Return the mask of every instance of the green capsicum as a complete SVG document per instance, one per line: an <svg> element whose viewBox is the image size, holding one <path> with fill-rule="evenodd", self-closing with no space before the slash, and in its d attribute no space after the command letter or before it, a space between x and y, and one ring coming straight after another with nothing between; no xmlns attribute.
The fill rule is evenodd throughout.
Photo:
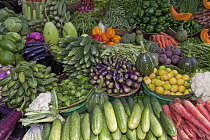
<svg viewBox="0 0 210 140"><path fill-rule="evenodd" d="M150 7L150 1L143 1L142 6L145 10L146 9Z"/></svg>
<svg viewBox="0 0 210 140"><path fill-rule="evenodd" d="M171 23L167 22L162 25L166 28L170 27L170 24Z"/></svg>
<svg viewBox="0 0 210 140"><path fill-rule="evenodd" d="M157 23L158 19L154 16L150 16L149 19L149 21L151 25L155 25Z"/></svg>
<svg viewBox="0 0 210 140"><path fill-rule="evenodd" d="M134 25L135 23L135 19L131 17L128 19L129 26L130 25Z"/></svg>
<svg viewBox="0 0 210 140"><path fill-rule="evenodd" d="M168 1L166 0L157 0L157 3L160 4Z"/></svg>
<svg viewBox="0 0 210 140"><path fill-rule="evenodd" d="M154 11L154 14L157 18L157 16L161 16L162 15L162 11L159 9L158 9Z"/></svg>
<svg viewBox="0 0 210 140"><path fill-rule="evenodd" d="M139 18L143 18L145 11L142 9L140 9L139 12Z"/></svg>
<svg viewBox="0 0 210 140"><path fill-rule="evenodd" d="M154 30L154 26L152 25L147 25L145 29L145 32L148 33L152 33Z"/></svg>
<svg viewBox="0 0 210 140"><path fill-rule="evenodd" d="M147 23L149 21L149 17L144 16L142 19L143 24L144 23Z"/></svg>
<svg viewBox="0 0 210 140"><path fill-rule="evenodd" d="M161 3L160 6L163 8L169 8L170 6L171 5L167 2L163 2L165 3Z"/></svg>
<svg viewBox="0 0 210 140"><path fill-rule="evenodd" d="M163 13L170 13L170 8L168 7L166 8L162 7L161 10Z"/></svg>
<svg viewBox="0 0 210 140"><path fill-rule="evenodd" d="M172 18L170 13L167 13L163 16L165 16L165 20L169 20L168 21L172 19L174 18Z"/></svg>
<svg viewBox="0 0 210 140"><path fill-rule="evenodd" d="M151 3L150 7L154 9L155 10L160 6L155 2L151 2Z"/></svg>
<svg viewBox="0 0 210 140"><path fill-rule="evenodd" d="M146 24L142 23L140 23L139 26L140 29L145 30L146 26Z"/></svg>
<svg viewBox="0 0 210 140"><path fill-rule="evenodd" d="M131 17L133 18L137 18L138 16L138 11L136 11L138 10L134 11L131 13Z"/></svg>
<svg viewBox="0 0 210 140"><path fill-rule="evenodd" d="M163 16L161 16L157 18L157 22L160 24L166 23L165 22L165 17Z"/></svg>
<svg viewBox="0 0 210 140"><path fill-rule="evenodd" d="M163 28L165 27L159 24L157 24L156 26L155 24L154 31L157 33L164 31L165 28Z"/></svg>
<svg viewBox="0 0 210 140"><path fill-rule="evenodd" d="M145 15L148 16L150 16L154 14L154 9L152 8L147 8L145 11Z"/></svg>

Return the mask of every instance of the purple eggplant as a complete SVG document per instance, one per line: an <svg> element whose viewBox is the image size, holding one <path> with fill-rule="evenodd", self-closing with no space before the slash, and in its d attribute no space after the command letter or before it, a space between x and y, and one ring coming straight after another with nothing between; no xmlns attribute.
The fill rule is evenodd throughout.
<svg viewBox="0 0 210 140"><path fill-rule="evenodd" d="M124 93L123 88L120 88L119 92L120 94Z"/></svg>
<svg viewBox="0 0 210 140"><path fill-rule="evenodd" d="M133 80L136 81L137 81L139 77L136 75L135 74Z"/></svg>
<svg viewBox="0 0 210 140"><path fill-rule="evenodd" d="M118 69L121 65L122 62L118 60L115 66L116 69Z"/></svg>
<svg viewBox="0 0 210 140"><path fill-rule="evenodd" d="M109 83L108 88L114 88L114 82L110 82L110 85Z"/></svg>
<svg viewBox="0 0 210 140"><path fill-rule="evenodd" d="M142 77L138 77L137 81L135 82L140 83L142 82Z"/></svg>
<svg viewBox="0 0 210 140"><path fill-rule="evenodd" d="M107 94L112 94L113 93L112 89L107 89L106 93L107 91Z"/></svg>
<svg viewBox="0 0 210 140"><path fill-rule="evenodd" d="M95 75L91 77L93 78L91 79L98 80L98 75Z"/></svg>
<svg viewBox="0 0 210 140"><path fill-rule="evenodd" d="M0 106L0 114L4 115L5 116L9 114L10 112L11 114L12 109L9 108L5 106Z"/></svg>
<svg viewBox="0 0 210 140"><path fill-rule="evenodd" d="M130 63L125 63L125 64L127 68L127 70L130 70L132 68Z"/></svg>
<svg viewBox="0 0 210 140"><path fill-rule="evenodd" d="M120 84L116 81L114 81L114 86L119 92L120 88Z"/></svg>
<svg viewBox="0 0 210 140"><path fill-rule="evenodd" d="M91 78L93 76L97 74L93 72L91 72L90 75Z"/></svg>
<svg viewBox="0 0 210 140"><path fill-rule="evenodd" d="M125 71L121 68L119 68L118 70L117 68L117 73L120 74L121 74Z"/></svg>
<svg viewBox="0 0 210 140"><path fill-rule="evenodd" d="M108 63L112 65L113 65L113 62L111 57L108 58Z"/></svg>
<svg viewBox="0 0 210 140"><path fill-rule="evenodd" d="M125 62L122 62L121 67L121 69L122 67L125 71L127 68L125 64Z"/></svg>
<svg viewBox="0 0 210 140"><path fill-rule="evenodd" d="M5 116L3 120L0 121L0 140L4 140L8 139L9 135L10 136L19 120L22 118L22 112L20 111L15 110L11 111L7 116Z"/></svg>
<svg viewBox="0 0 210 140"><path fill-rule="evenodd" d="M106 71L106 67L102 67L104 68L98 69L98 71L100 74L105 71Z"/></svg>
<svg viewBox="0 0 210 140"><path fill-rule="evenodd" d="M124 81L124 77L123 76L119 76L118 82L123 83Z"/></svg>
<svg viewBox="0 0 210 140"><path fill-rule="evenodd" d="M115 94L119 94L119 89L118 91L115 87L113 90L114 95Z"/></svg>
<svg viewBox="0 0 210 140"><path fill-rule="evenodd" d="M128 62L128 58L124 58L123 61Z"/></svg>
<svg viewBox="0 0 210 140"><path fill-rule="evenodd" d="M97 69L101 69L102 67L98 65L96 65L95 68Z"/></svg>
<svg viewBox="0 0 210 140"><path fill-rule="evenodd" d="M91 78L90 83L93 85L97 83L97 81L93 79L92 79Z"/></svg>
<svg viewBox="0 0 210 140"><path fill-rule="evenodd" d="M108 61L105 59L102 60L103 64L108 65L106 66L110 65Z"/></svg>
<svg viewBox="0 0 210 140"><path fill-rule="evenodd" d="M93 70L93 72L98 73L98 71L95 67Z"/></svg>
<svg viewBox="0 0 210 140"><path fill-rule="evenodd" d="M117 81L119 80L119 76L116 76L114 80Z"/></svg>
<svg viewBox="0 0 210 140"><path fill-rule="evenodd" d="M98 85L100 83L100 79L97 79L96 83L97 82Z"/></svg>
<svg viewBox="0 0 210 140"><path fill-rule="evenodd" d="M18 125L18 126L12 133L8 139L9 140L22 140L23 137L27 131L26 127L22 126L23 125Z"/></svg>
<svg viewBox="0 0 210 140"><path fill-rule="evenodd" d="M106 70L102 72L101 75L104 76L108 74L108 71Z"/></svg>
<svg viewBox="0 0 210 140"><path fill-rule="evenodd" d="M132 89L125 84L126 83L121 83L122 88L124 93L129 93L131 90Z"/></svg>
<svg viewBox="0 0 210 140"><path fill-rule="evenodd" d="M106 80L105 83L107 87L110 83L110 80Z"/></svg>
<svg viewBox="0 0 210 140"><path fill-rule="evenodd" d="M93 87L93 88L97 88L98 86L98 84L94 84Z"/></svg>
<svg viewBox="0 0 210 140"><path fill-rule="evenodd" d="M124 75L125 79L129 78L129 73L128 72L124 72Z"/></svg>
<svg viewBox="0 0 210 140"><path fill-rule="evenodd" d="M134 71L136 71L137 70L135 65L131 65L131 69Z"/></svg>
<svg viewBox="0 0 210 140"><path fill-rule="evenodd" d="M109 89L107 87L103 87L102 89L103 91L107 91Z"/></svg>
<svg viewBox="0 0 210 140"><path fill-rule="evenodd" d="M104 63L99 63L98 66L103 67L107 67L107 65L102 64Z"/></svg>
<svg viewBox="0 0 210 140"><path fill-rule="evenodd" d="M110 73L109 73L104 77L108 80L112 79L113 75Z"/></svg>
<svg viewBox="0 0 210 140"><path fill-rule="evenodd" d="M135 75L132 70L128 70L130 80L131 78L132 80L135 76Z"/></svg>
<svg viewBox="0 0 210 140"><path fill-rule="evenodd" d="M111 58L113 62L117 60L117 57L116 56L112 56Z"/></svg>
<svg viewBox="0 0 210 140"><path fill-rule="evenodd" d="M133 82L132 87L132 89L137 89L139 87L139 83L135 82Z"/></svg>
<svg viewBox="0 0 210 140"><path fill-rule="evenodd" d="M106 69L106 70L110 71L111 70L111 66L107 66Z"/></svg>
<svg viewBox="0 0 210 140"><path fill-rule="evenodd" d="M114 80L116 79L117 75L117 71L116 68L113 72L113 76Z"/></svg>
<svg viewBox="0 0 210 140"><path fill-rule="evenodd" d="M125 84L126 82L126 85L130 87L131 85L132 87L133 81L130 79L126 79Z"/></svg>
<svg viewBox="0 0 210 140"><path fill-rule="evenodd" d="M141 76L139 71L133 71L134 74L138 76Z"/></svg>

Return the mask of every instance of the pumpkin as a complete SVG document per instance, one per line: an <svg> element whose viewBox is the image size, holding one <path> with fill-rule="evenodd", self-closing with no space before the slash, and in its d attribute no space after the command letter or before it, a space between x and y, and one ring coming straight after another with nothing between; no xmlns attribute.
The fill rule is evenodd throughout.
<svg viewBox="0 0 210 140"><path fill-rule="evenodd" d="M186 21L190 19L192 15L192 14L188 12L189 13L177 13L177 11L175 10L173 5L170 5L170 12L172 17L176 20L182 20Z"/></svg>
<svg viewBox="0 0 210 140"><path fill-rule="evenodd" d="M195 72L198 67L198 62L195 57L192 57L191 54L191 50L189 50L188 55L183 57L180 61L178 65L181 69L187 72L191 73Z"/></svg>
<svg viewBox="0 0 210 140"><path fill-rule="evenodd" d="M204 44L205 43L210 43L210 38L209 40L210 36L208 35L209 29L203 29L200 34L200 37Z"/></svg>
<svg viewBox="0 0 210 140"><path fill-rule="evenodd" d="M97 88L92 89L92 90L89 94L86 99L86 108L88 112L91 112L93 109L95 105L99 105L102 110L103 110L103 105L105 101L108 101L108 97L106 93L106 92L103 91L102 88L104 81L103 77L101 75L100 77L100 83Z"/></svg>
<svg viewBox="0 0 210 140"><path fill-rule="evenodd" d="M210 9L210 2L207 1L209 0L203 0L203 4L205 8Z"/></svg>
<svg viewBox="0 0 210 140"><path fill-rule="evenodd" d="M183 26L184 22L183 22L180 28L176 33L175 35L175 39L179 42L183 42L183 41L187 40L188 36L188 35L187 31L183 29Z"/></svg>
<svg viewBox="0 0 210 140"><path fill-rule="evenodd" d="M149 76L153 71L156 66L157 68L158 62L158 57L154 55L156 54L149 52L148 52L145 50L143 42L141 40L140 45L141 43L141 49L142 49L140 54L138 56L135 63L136 63L136 67L139 72L144 76Z"/></svg>

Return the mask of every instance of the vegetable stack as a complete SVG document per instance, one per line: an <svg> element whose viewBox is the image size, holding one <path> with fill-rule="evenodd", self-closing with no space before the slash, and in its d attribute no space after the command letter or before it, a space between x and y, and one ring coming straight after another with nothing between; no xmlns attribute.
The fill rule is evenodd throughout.
<svg viewBox="0 0 210 140"><path fill-rule="evenodd" d="M53 89L53 87L57 86L56 80L57 82L56 74L54 73L50 73L51 69L51 67L46 67L45 65L37 64L36 65L36 61L26 62L27 61L22 61L16 68L12 68L11 70L11 74L4 78L0 80L0 85L2 85L3 86L1 95L3 98L2 102L6 102L9 106L13 106L22 105L24 101L24 97L26 101L25 107L27 107L38 95L38 93L49 91Z"/></svg>
<svg viewBox="0 0 210 140"><path fill-rule="evenodd" d="M209 139L210 137L210 114L209 101L205 102L199 99L196 100L196 104L195 105L189 100L185 100L181 101L179 98L175 98L174 101L169 103L169 105L164 105L162 106L164 111L173 121L176 126L178 133L177 137L181 139L190 139L194 140L201 139Z"/></svg>

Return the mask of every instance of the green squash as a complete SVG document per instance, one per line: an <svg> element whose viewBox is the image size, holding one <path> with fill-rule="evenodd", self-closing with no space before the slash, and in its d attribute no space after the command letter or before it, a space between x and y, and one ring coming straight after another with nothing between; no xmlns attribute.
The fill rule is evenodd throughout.
<svg viewBox="0 0 210 140"><path fill-rule="evenodd" d="M176 33L175 35L175 39L179 42L183 42L183 41L187 40L188 36L188 35L187 31L183 29L183 26L184 22L183 22L180 28Z"/></svg>
<svg viewBox="0 0 210 140"><path fill-rule="evenodd" d="M195 57L192 57L191 55L191 51L190 49L188 55L183 57L178 64L179 67L183 70L187 72L191 73L195 72L198 67L198 62Z"/></svg>
<svg viewBox="0 0 210 140"><path fill-rule="evenodd" d="M103 110L103 105L106 100L107 102L109 98L108 97L106 93L106 92L103 91L102 88L104 81L104 79L101 75L100 78L100 83L97 88L91 90L93 91L90 93L89 94L87 97L86 102L86 108L88 112L92 112L93 109L95 105L99 105L102 110Z"/></svg>
<svg viewBox="0 0 210 140"><path fill-rule="evenodd" d="M138 56L136 62L136 67L139 72L144 76L149 76L154 70L154 68L158 66L158 58L154 53L148 52L145 50L143 42L141 40L140 44L141 43L142 50L140 54Z"/></svg>

